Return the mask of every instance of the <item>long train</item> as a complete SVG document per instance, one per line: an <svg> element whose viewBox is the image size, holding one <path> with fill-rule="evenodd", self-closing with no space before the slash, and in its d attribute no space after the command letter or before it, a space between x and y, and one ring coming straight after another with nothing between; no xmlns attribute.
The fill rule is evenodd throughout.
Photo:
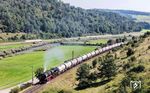
<svg viewBox="0 0 150 93"><path fill-rule="evenodd" d="M38 79L39 79L40 83L46 83L46 82L51 80L60 74L68 70L69 69L70 69L75 66L87 60L100 54L110 50L114 48L118 47L126 43L120 42L122 43L117 43L103 48L97 49L96 50L82 56L77 58L75 58L60 65L59 66L46 71L40 75Z"/></svg>

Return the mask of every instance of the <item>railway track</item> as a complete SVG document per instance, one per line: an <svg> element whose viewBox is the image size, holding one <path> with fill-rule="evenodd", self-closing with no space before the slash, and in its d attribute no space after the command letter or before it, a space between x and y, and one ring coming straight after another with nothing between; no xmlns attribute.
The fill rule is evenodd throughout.
<svg viewBox="0 0 150 93"><path fill-rule="evenodd" d="M39 89L41 89L43 85L37 84L39 85L34 85L30 88L24 91L23 93L38 93L36 91Z"/></svg>

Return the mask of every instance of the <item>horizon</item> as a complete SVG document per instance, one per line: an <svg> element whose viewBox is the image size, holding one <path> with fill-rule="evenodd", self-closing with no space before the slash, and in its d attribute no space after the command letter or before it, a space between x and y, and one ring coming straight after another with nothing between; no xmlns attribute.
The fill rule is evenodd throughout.
<svg viewBox="0 0 150 93"><path fill-rule="evenodd" d="M149 7L150 0L131 0L133 1L129 0L118 0L110 2L110 0L94 0L90 1L90 0L89 1L85 0L60 0L63 1L65 3L69 3L71 5L76 7L80 7L84 9L103 9L118 10L127 10L134 11L145 12L149 12L150 14L150 5Z"/></svg>

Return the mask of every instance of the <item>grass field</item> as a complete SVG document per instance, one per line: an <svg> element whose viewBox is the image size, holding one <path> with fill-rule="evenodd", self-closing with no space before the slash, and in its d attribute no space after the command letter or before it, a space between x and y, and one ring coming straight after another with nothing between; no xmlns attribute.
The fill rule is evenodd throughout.
<svg viewBox="0 0 150 93"><path fill-rule="evenodd" d="M12 49L18 48L26 46L30 46L32 44L13 44L11 45L0 45L0 51L2 51Z"/></svg>
<svg viewBox="0 0 150 93"><path fill-rule="evenodd" d="M142 29L141 33L142 32L150 32L150 29Z"/></svg>
<svg viewBox="0 0 150 93"><path fill-rule="evenodd" d="M97 44L98 42L98 44L102 43L103 44L107 43L108 39L100 39L96 40L91 40L86 43L95 44Z"/></svg>
<svg viewBox="0 0 150 93"><path fill-rule="evenodd" d="M31 68L32 64L34 66L34 70L39 67L43 67L44 59L45 52L32 52L32 53L20 55L12 57L7 58L0 60L0 89L10 87L14 85L18 84L22 82L27 81L31 79ZM52 61L49 67L57 66L58 65L62 63L66 60L71 58L72 56L72 52L70 51L75 51L74 54L75 57L81 55L82 55L91 51L94 49L95 49L95 47L91 47L87 46L88 47L80 46L60 46L56 48L62 50L64 54L64 58L62 58L61 61L57 61L61 59L57 59L52 60ZM51 55L53 55L52 53Z"/></svg>
<svg viewBox="0 0 150 93"><path fill-rule="evenodd" d="M150 23L150 16L147 16L140 15L136 16L137 21L140 22L146 22Z"/></svg>

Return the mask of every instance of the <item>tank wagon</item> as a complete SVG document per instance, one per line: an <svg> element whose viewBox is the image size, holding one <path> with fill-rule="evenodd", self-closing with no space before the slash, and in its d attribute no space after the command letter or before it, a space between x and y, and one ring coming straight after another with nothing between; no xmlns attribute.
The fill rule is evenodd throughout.
<svg viewBox="0 0 150 93"><path fill-rule="evenodd" d="M42 83L44 83L51 80L60 74L63 73L69 69L85 61L86 60L87 60L100 54L110 50L113 48L119 47L120 46L126 43L120 42L122 43L117 43L109 46L98 49L91 52L80 57L75 58L64 63L60 65L59 66L52 69L48 70L42 74L41 73L41 78L39 78L39 81Z"/></svg>

